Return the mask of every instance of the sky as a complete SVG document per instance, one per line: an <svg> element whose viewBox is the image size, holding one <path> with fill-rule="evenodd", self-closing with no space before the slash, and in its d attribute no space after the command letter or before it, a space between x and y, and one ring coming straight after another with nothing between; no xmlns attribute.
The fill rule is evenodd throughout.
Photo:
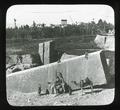
<svg viewBox="0 0 120 110"><path fill-rule="evenodd" d="M34 23L33 22L34 20L37 24L41 24L44 23L47 25L54 24L56 25L61 23L61 19L67 19L67 23L70 24L77 22L79 23L82 22L90 22L93 20L97 23L99 19L105 20L109 23L112 23L114 26L114 11L111 6L105 5L14 5L10 7L9 7L6 14L6 27L14 27L14 19L16 19L16 24L18 27L22 25L26 25L26 24L30 26Z"/></svg>

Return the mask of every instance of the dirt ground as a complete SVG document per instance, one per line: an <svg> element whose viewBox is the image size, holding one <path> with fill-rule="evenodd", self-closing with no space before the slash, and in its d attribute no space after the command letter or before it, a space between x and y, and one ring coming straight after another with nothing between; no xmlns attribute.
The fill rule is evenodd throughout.
<svg viewBox="0 0 120 110"><path fill-rule="evenodd" d="M114 100L114 88L112 89L106 89L100 88L98 89L94 89L94 91L91 95L91 90L89 89L84 90L84 94L82 96L81 90L73 91L72 95L67 94L63 94L56 96L54 95L56 94L52 94L46 95L38 96L37 92L27 93L23 93L15 91L9 90L7 92L7 99L9 104L13 106L67 106L72 105L72 106L89 105L104 105L111 104Z"/></svg>

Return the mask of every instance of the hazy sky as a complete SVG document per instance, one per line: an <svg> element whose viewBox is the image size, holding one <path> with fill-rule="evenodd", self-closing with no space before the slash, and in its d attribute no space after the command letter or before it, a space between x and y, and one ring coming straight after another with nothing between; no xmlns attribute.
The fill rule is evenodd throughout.
<svg viewBox="0 0 120 110"><path fill-rule="evenodd" d="M114 24L114 11L110 6L106 5L13 5L15 6L11 6L7 11L6 18L6 27L14 27L14 19L15 17L17 26L24 25L29 24L27 25L32 25L33 21L34 21L38 24L45 23L46 25L55 24L59 24L61 23L61 19L67 19L67 20L69 24L77 22L90 22L94 19L95 22L97 23L100 18L109 22L113 24Z"/></svg>

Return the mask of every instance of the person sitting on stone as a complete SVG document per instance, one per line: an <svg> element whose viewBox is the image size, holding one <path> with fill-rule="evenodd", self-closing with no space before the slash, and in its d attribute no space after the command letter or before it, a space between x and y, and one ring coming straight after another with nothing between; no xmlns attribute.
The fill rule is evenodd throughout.
<svg viewBox="0 0 120 110"><path fill-rule="evenodd" d="M60 72L58 73L57 74L57 75L59 78L60 79L63 90L64 93L67 93L68 92L70 96L72 93L72 89L66 82L63 77L62 73Z"/></svg>
<svg viewBox="0 0 120 110"><path fill-rule="evenodd" d="M56 90L56 94L63 93L63 89L62 82L58 76L57 75L56 80L54 84L55 90Z"/></svg>
<svg viewBox="0 0 120 110"><path fill-rule="evenodd" d="M65 93L65 85L66 83L63 77L61 72L57 73L57 75L60 80L64 93Z"/></svg>

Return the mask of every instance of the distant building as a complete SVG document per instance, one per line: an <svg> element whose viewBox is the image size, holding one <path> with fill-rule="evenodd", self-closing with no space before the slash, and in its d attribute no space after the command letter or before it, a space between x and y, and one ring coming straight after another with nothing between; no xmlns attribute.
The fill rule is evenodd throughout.
<svg viewBox="0 0 120 110"><path fill-rule="evenodd" d="M67 20L66 19L62 19L61 22L62 27L63 26L67 25Z"/></svg>

